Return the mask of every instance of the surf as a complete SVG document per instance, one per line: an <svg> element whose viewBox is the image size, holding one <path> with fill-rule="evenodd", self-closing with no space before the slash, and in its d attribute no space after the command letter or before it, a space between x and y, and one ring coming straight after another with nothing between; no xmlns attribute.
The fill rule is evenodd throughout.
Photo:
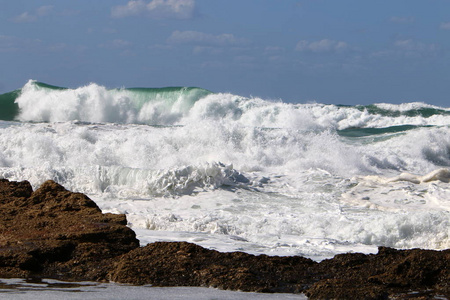
<svg viewBox="0 0 450 300"><path fill-rule="evenodd" d="M212 92L204 89L193 87L136 88L127 88L109 89L94 83L73 89L51 85L33 80L29 80L21 89L0 95L0 119L7 121L50 122L78 121L89 122L129 123L159 125L175 123L176 119L192 107L194 103Z"/></svg>
<svg viewBox="0 0 450 300"><path fill-rule="evenodd" d="M396 114L372 111L370 107L344 106L316 103L288 103L225 93L216 93L197 88L131 88L111 89L95 84L72 89L31 81L21 89L2 96L2 105L13 103L18 111L10 113L9 118L17 121L0 121L0 178L19 181L28 179L35 188L50 178L71 190L86 193L106 212L125 213L130 226L140 231L142 240L182 239L209 244L217 248L277 254L298 254L321 257L354 250L375 251L378 245L400 248L411 247L442 249L449 246L449 204L450 145L448 108L435 108L433 115L422 112L430 106L424 103L373 104Z"/></svg>
<svg viewBox="0 0 450 300"><path fill-rule="evenodd" d="M402 133L418 127L435 126L447 126L450 122L450 109L419 102L399 104L376 103L378 104L349 106L317 103L287 103L258 98L250 98L228 93L217 93L197 87L129 88L109 89L95 83L76 88L66 88L40 82L30 79L21 89L0 95L0 119L6 121L39 122L63 122L74 121L94 123L139 124L162 126L174 126L210 122L227 122L246 127L258 127L270 130L279 128L306 131L337 131L340 136L355 137L378 135L385 133Z"/></svg>

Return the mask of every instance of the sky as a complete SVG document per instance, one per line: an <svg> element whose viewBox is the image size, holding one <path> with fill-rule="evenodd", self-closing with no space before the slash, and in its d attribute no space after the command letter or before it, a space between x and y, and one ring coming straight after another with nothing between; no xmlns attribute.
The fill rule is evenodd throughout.
<svg viewBox="0 0 450 300"><path fill-rule="evenodd" d="M75 1L47 0L0 0L0 94L20 88L30 79L65 87L75 88L93 82L108 88L137 87L195 86L213 91L294 103L315 102L352 105L384 102L397 103L420 101L450 108L450 0L221 0L79 0Z"/></svg>

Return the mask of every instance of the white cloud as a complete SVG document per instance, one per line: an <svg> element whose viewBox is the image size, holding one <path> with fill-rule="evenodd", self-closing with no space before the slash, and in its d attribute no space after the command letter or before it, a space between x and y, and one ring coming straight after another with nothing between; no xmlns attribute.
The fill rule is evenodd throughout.
<svg viewBox="0 0 450 300"><path fill-rule="evenodd" d="M399 40L395 41L394 46L398 49L405 51L421 53L433 53L439 50L439 49L438 45L434 44L427 44L419 42L414 41L411 39L402 39L404 40Z"/></svg>
<svg viewBox="0 0 450 300"><path fill-rule="evenodd" d="M141 14L147 10L145 2L140 0L136 0L138 1L130 1L124 6L117 6L113 8L112 9L112 16L118 18L132 16Z"/></svg>
<svg viewBox="0 0 450 300"><path fill-rule="evenodd" d="M245 45L249 43L246 39L238 38L232 34L224 33L226 34L215 35L194 31L174 31L168 39L167 42L174 44L189 44L209 46L228 46Z"/></svg>
<svg viewBox="0 0 450 300"><path fill-rule="evenodd" d="M25 12L16 17L12 20L16 23L28 23L33 22L37 20L37 17L33 15L32 16L29 12Z"/></svg>
<svg viewBox="0 0 450 300"><path fill-rule="evenodd" d="M21 14L17 16L12 19L15 23L28 23L37 21L39 17L44 17L50 14L53 9L53 6L42 6L38 8L32 13L28 12L28 11Z"/></svg>
<svg viewBox="0 0 450 300"><path fill-rule="evenodd" d="M450 22L446 22L448 23L441 23L440 28L444 30L450 30Z"/></svg>
<svg viewBox="0 0 450 300"><path fill-rule="evenodd" d="M390 21L394 23L403 24L410 24L415 22L415 18L410 16L411 17L404 17L394 16L390 18Z"/></svg>
<svg viewBox="0 0 450 300"><path fill-rule="evenodd" d="M112 17L121 18L132 16L137 16L141 15L159 19L169 18L184 19L189 19L193 17L195 6L195 0L153 0L147 3L143 0L131 0L126 5L113 7L111 13Z"/></svg>
<svg viewBox="0 0 450 300"><path fill-rule="evenodd" d="M296 48L297 51L304 51L317 53L338 52L342 52L348 49L349 47L347 43L342 41L338 41L326 39L321 39L323 40L315 41L310 41L302 40L297 43Z"/></svg>

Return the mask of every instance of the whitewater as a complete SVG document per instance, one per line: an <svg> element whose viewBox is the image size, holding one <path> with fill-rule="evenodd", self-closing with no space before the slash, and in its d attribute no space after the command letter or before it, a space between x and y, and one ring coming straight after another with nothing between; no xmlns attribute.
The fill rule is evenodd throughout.
<svg viewBox="0 0 450 300"><path fill-rule="evenodd" d="M123 213L143 245L155 241L187 241L221 251L242 251L254 254L283 255L300 255L319 260L348 252L375 253L378 247L441 249L450 248L450 109L417 102L400 104L378 103L369 105L349 106L314 103L295 104L214 92L192 87L110 89L94 84L72 89L53 86L31 80L20 89L0 96L0 178L19 181L28 179L35 188L50 178L70 190L87 194L104 212Z"/></svg>

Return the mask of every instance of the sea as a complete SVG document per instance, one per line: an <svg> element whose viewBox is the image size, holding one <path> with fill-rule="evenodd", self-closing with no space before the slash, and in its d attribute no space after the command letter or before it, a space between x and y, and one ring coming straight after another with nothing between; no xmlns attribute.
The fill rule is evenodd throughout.
<svg viewBox="0 0 450 300"><path fill-rule="evenodd" d="M135 231L142 245L156 241L188 241L211 249L283 256L301 255L319 261L341 253L376 253L378 245L400 249L420 248L437 250L450 248L450 109L420 102L398 104L384 103L351 106L316 103L294 103L210 91L195 87L135 88L110 89L94 83L76 88L66 88L29 80L22 88L0 95L0 177L16 181L28 180L36 190L45 180L54 180L69 190L87 194L105 212L126 214L129 226Z"/></svg>

